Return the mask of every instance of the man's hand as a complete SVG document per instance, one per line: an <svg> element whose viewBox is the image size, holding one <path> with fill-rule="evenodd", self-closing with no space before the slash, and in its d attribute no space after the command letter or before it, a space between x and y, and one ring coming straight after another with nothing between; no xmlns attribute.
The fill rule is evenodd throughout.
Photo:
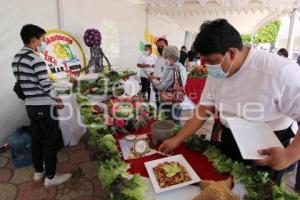
<svg viewBox="0 0 300 200"><path fill-rule="evenodd" d="M151 76L148 76L148 80L150 81L155 80L160 80L160 78L153 75L149 75Z"/></svg>
<svg viewBox="0 0 300 200"><path fill-rule="evenodd" d="M59 97L54 97L53 100L54 98L56 108L59 109L63 109L64 107L64 105L62 99Z"/></svg>
<svg viewBox="0 0 300 200"><path fill-rule="evenodd" d="M77 82L76 77L74 75L70 75L69 78L69 82L73 84L76 84Z"/></svg>
<svg viewBox="0 0 300 200"><path fill-rule="evenodd" d="M263 166L269 166L276 170L281 170L287 167L292 163L291 156L288 150L284 148L274 147L266 149L260 150L259 149L258 153L267 157L261 160L258 160L254 162L256 165Z"/></svg>
<svg viewBox="0 0 300 200"><path fill-rule="evenodd" d="M155 79L156 79L156 77L152 75L150 75L149 77L148 75L148 80L151 81Z"/></svg>
<svg viewBox="0 0 300 200"><path fill-rule="evenodd" d="M181 141L176 138L176 136L173 137L168 139L163 142L159 147L159 151L160 151L167 154L171 153L172 151L178 147L181 143Z"/></svg>

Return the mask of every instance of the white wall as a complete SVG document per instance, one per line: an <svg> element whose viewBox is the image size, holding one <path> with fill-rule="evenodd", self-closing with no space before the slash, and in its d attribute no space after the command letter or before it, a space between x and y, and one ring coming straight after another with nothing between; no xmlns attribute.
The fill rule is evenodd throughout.
<svg viewBox="0 0 300 200"><path fill-rule="evenodd" d="M12 91L15 80L12 73L11 63L14 55L16 53L23 47L22 42L19 35L22 25L29 23L36 24L46 29L53 28L57 28L57 22L56 1L23 0L1 0L0 13L0 55L0 64L1 68L0 81L0 107L1 105L0 114L0 145L3 143L5 138L19 126L28 124L28 120L22 100L21 102Z"/></svg>
<svg viewBox="0 0 300 200"><path fill-rule="evenodd" d="M105 20L109 20L113 22L119 31L119 44L120 50L119 55L110 55L109 53L105 52L111 58L114 65L120 69L130 68L136 70L136 63L140 54L139 47L139 42L144 40L144 32L146 25L146 14L145 9L130 3L126 0L63 0L64 24L64 29L74 35L84 47L87 57L89 57L89 50L85 46L82 38L85 30L89 28L96 28L100 29L100 24ZM159 36L166 34L171 43L180 47L183 43L185 31L178 26L178 25L154 16L149 16L149 31L153 34ZM105 41L105 36L102 41Z"/></svg>
<svg viewBox="0 0 300 200"><path fill-rule="evenodd" d="M0 146L2 141L8 134L13 132L19 125L29 124L22 101L18 100L12 89L15 81L11 69L11 62L14 54L22 47L22 43L19 34L22 25L28 23L32 23L40 26L46 29L57 29L58 25L56 0L47 1L35 0L1 0L0 13L0 42L1 48L0 64L2 68L0 83ZM137 70L136 63L140 54L139 47L140 41L144 41L144 32L146 24L146 11L142 8L130 3L126 0L62 0L64 29L75 37L84 48L87 58L89 58L89 49L85 46L82 38L85 30L89 28L95 28L100 29L102 22L108 20L114 23L119 35L117 39L118 44L108 44L104 34L103 42L109 47L112 46L112 49L119 45L119 52L113 55L106 51L107 55L113 62L114 66L121 70L127 68ZM184 36L185 31L175 24L157 17L149 16L149 29L151 33L158 36L166 34L170 43L179 47L183 44ZM106 37L111 36L107 32Z"/></svg>
<svg viewBox="0 0 300 200"><path fill-rule="evenodd" d="M168 39L169 45L174 45L178 47L179 48L184 44L185 30L171 20L167 18L158 16L149 15L149 28L150 32L156 36L161 36L166 35L167 39Z"/></svg>

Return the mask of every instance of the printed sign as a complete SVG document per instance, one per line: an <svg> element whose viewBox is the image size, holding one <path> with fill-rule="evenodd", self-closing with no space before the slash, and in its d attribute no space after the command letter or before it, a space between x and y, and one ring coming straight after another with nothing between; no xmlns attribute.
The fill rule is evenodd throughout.
<svg viewBox="0 0 300 200"><path fill-rule="evenodd" d="M79 75L81 69L85 67L86 63L85 56L83 51L79 43L69 34L63 31L59 30L49 30L46 34L45 41L47 45L45 52L41 54L46 63L48 68L48 72L53 75L57 78L61 77L65 75Z"/></svg>

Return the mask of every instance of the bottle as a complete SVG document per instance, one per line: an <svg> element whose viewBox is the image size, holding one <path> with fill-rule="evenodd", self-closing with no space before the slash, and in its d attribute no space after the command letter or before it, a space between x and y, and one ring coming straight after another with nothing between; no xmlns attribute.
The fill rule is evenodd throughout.
<svg viewBox="0 0 300 200"><path fill-rule="evenodd" d="M15 167L19 168L31 165L32 164L31 145L31 138L29 134L23 129L22 128L18 128L9 138L9 142L11 146L11 152L13 163L14 163Z"/></svg>

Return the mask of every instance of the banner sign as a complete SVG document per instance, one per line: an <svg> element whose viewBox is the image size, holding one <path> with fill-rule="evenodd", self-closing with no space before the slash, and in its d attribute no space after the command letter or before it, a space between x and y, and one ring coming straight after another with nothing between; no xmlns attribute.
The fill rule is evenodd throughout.
<svg viewBox="0 0 300 200"><path fill-rule="evenodd" d="M60 77L64 75L79 75L81 69L86 66L86 62L84 53L80 45L76 40L76 39L69 34L63 31L59 30L49 30L46 34L45 41L47 45L45 52L41 54L42 58L44 59L46 63L48 68L48 72L56 77Z"/></svg>

